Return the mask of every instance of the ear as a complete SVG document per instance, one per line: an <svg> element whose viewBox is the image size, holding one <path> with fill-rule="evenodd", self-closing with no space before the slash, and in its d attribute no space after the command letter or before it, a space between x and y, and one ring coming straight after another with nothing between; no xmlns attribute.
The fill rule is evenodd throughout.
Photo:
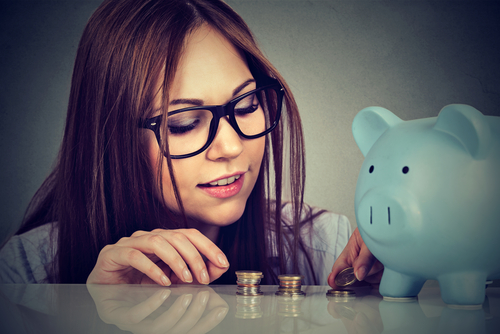
<svg viewBox="0 0 500 334"><path fill-rule="evenodd" d="M484 115L476 109L468 105L456 104L445 106L439 113L434 129L448 134L458 140L461 146L475 159L479 160L486 157L491 145L491 132L490 127Z"/></svg>
<svg viewBox="0 0 500 334"><path fill-rule="evenodd" d="M403 121L387 109L380 107L367 107L359 112L355 117L353 121L352 128L353 135L356 142L363 155L365 157L373 145L386 130Z"/></svg>

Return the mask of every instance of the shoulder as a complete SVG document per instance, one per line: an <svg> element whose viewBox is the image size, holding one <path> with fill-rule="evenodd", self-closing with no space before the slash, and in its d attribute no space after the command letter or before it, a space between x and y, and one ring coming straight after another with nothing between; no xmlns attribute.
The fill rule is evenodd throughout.
<svg viewBox="0 0 500 334"><path fill-rule="evenodd" d="M0 283L52 283L54 277L52 267L54 261L56 248L57 234L56 224L52 223L43 225L22 234L13 236L4 246L0 251Z"/></svg>
<svg viewBox="0 0 500 334"><path fill-rule="evenodd" d="M298 258L299 271L304 277L303 284L314 284L327 285L327 278L332 268L335 261L346 246L352 231L350 223L346 216L311 206L305 204L302 209L300 220L300 238L299 242L302 246ZM291 205L285 204L282 209L282 219L285 226L293 226L293 210Z"/></svg>
<svg viewBox="0 0 500 334"><path fill-rule="evenodd" d="M349 220L345 215L340 214L321 209L320 208L304 204L302 209L300 221L301 236L310 247L319 250L326 250L334 245L341 250L336 249L334 253L340 253L346 245L351 234L352 230ZM282 219L285 225L292 224L293 218L293 212L292 205L287 203L282 208Z"/></svg>

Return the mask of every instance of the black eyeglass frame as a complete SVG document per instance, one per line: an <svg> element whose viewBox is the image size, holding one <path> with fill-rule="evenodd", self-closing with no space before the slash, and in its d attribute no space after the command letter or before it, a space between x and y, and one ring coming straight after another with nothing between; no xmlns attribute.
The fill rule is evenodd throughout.
<svg viewBox="0 0 500 334"><path fill-rule="evenodd" d="M229 122L238 135L246 139L255 139L263 136L275 129L279 122L280 118L284 94L284 90L278 80L270 77L266 77L256 82L260 86L254 90L243 94L230 101L224 105L217 105L188 107L168 112L168 116L183 112L193 110L208 110L212 113L213 117L210 123L209 134L206 144L198 150L192 153L180 155L169 155L173 159L179 159L188 158L199 154L204 151L210 146L214 139L218 128L220 118L228 116ZM260 91L268 89L273 89L276 93L277 100L276 103L276 113L274 122L268 129L261 133L256 135L245 135L240 129L237 124L234 113L234 108L238 102L248 96ZM161 125L163 114L144 120L141 125L141 128L152 130L155 134L158 143L161 148Z"/></svg>

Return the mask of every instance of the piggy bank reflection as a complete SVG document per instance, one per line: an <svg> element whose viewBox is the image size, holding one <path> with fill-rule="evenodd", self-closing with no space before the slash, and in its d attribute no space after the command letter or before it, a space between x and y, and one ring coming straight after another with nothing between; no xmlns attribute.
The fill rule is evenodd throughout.
<svg viewBox="0 0 500 334"><path fill-rule="evenodd" d="M386 297L409 297L417 295L427 279L435 279L439 281L443 301L448 304L465 305L478 305L484 302L486 280L500 279L500 117L486 116L470 106L457 104L444 107L437 117L403 121L387 109L376 107L365 108L357 114L353 122L352 129L355 140L365 158L358 178L355 197L355 211L359 231L368 248L385 266L379 292Z"/></svg>

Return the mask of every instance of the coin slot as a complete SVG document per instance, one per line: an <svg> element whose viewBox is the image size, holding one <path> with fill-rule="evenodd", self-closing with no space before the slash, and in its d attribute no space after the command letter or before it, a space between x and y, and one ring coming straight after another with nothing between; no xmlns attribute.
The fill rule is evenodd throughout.
<svg viewBox="0 0 500 334"><path fill-rule="evenodd" d="M370 224L372 224L372 206L370 206Z"/></svg>
<svg viewBox="0 0 500 334"><path fill-rule="evenodd" d="M391 222L390 207L389 208L388 206L388 223L390 226Z"/></svg>

